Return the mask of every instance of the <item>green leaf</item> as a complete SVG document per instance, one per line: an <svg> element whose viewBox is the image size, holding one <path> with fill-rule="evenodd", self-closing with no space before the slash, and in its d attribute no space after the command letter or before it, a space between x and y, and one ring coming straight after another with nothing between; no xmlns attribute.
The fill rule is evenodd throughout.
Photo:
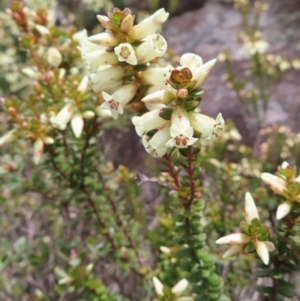
<svg viewBox="0 0 300 301"><path fill-rule="evenodd" d="M255 290L264 295L265 295L269 296L274 294L274 289L271 287L262 286L256 285L255 288Z"/></svg>
<svg viewBox="0 0 300 301"><path fill-rule="evenodd" d="M295 290L294 286L290 283L282 279L283 280L278 280L278 283L279 287L278 292L284 296L290 298L294 296L295 296Z"/></svg>

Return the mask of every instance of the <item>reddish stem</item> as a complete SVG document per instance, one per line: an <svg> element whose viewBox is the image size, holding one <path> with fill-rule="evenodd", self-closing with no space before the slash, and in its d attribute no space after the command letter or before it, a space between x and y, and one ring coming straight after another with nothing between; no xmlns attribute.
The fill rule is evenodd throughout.
<svg viewBox="0 0 300 301"><path fill-rule="evenodd" d="M170 155L166 154L165 153L164 157L168 163L168 167L170 174L174 181L175 185L177 189L177 191L180 187L180 183L179 178L174 166Z"/></svg>

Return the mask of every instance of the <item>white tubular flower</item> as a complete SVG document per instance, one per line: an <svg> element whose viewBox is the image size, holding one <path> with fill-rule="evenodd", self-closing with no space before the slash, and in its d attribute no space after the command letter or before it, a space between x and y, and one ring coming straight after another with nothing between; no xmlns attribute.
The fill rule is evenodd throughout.
<svg viewBox="0 0 300 301"><path fill-rule="evenodd" d="M62 56L58 49L54 47L50 47L47 52L47 57L48 63L52 66L56 67L60 65L62 61Z"/></svg>
<svg viewBox="0 0 300 301"><path fill-rule="evenodd" d="M106 92L102 92L102 95L105 100L105 102L99 107L103 110L110 110L111 114L114 119L118 119L117 118L119 114L123 114L123 108L126 104L130 102L135 95L137 90L137 86L134 84L128 84L124 86L123 86L119 89L112 95L110 95Z"/></svg>
<svg viewBox="0 0 300 301"><path fill-rule="evenodd" d="M157 277L153 277L152 279L155 291L158 296L162 296L164 295L163 290L163 285Z"/></svg>
<svg viewBox="0 0 300 301"><path fill-rule="evenodd" d="M77 112L72 116L71 122L71 126L74 134L76 138L79 138L81 135L84 125L83 117L81 113Z"/></svg>
<svg viewBox="0 0 300 301"><path fill-rule="evenodd" d="M150 146L158 150L161 149L166 149L166 143L171 139L170 132L170 122L169 122L165 124L165 125L158 129L158 130L149 141Z"/></svg>
<svg viewBox="0 0 300 301"><path fill-rule="evenodd" d="M48 28L44 26L37 24L33 27L43 36L45 36L50 34L50 32Z"/></svg>
<svg viewBox="0 0 300 301"><path fill-rule="evenodd" d="M77 88L77 91L83 94L87 92L88 88L89 80L87 75L83 77L79 84Z"/></svg>
<svg viewBox="0 0 300 301"><path fill-rule="evenodd" d="M88 41L104 47L113 47L119 44L119 41L117 37L112 33L104 32L99 34L93 35L87 38Z"/></svg>
<svg viewBox="0 0 300 301"><path fill-rule="evenodd" d="M35 140L33 148L34 148L34 153L33 158L34 162L36 165L40 163L44 148L44 143L42 139L40 138L39 138Z"/></svg>
<svg viewBox="0 0 300 301"><path fill-rule="evenodd" d="M276 212L276 219L279 220L286 216L287 215L288 215L292 208L293 204L293 203L289 201L285 201L285 202L279 205Z"/></svg>
<svg viewBox="0 0 300 301"><path fill-rule="evenodd" d="M189 68L191 72L193 72L199 67L203 65L203 61L201 57L195 54L191 53L187 53L183 55L182 55L180 59L180 64L182 67L183 68Z"/></svg>
<svg viewBox="0 0 300 301"><path fill-rule="evenodd" d="M176 98L176 94L173 89L167 87L163 89L160 89L154 92L147 95L143 98L141 100L146 103L167 103Z"/></svg>
<svg viewBox="0 0 300 301"><path fill-rule="evenodd" d="M141 116L135 116L132 118L132 122L134 125L137 133L140 137L145 133L154 129L156 129L160 128L169 122L159 116L161 109L153 110L153 111L148 112Z"/></svg>
<svg viewBox="0 0 300 301"><path fill-rule="evenodd" d="M165 39L159 34L154 34L147 36L144 40L144 42L135 49L135 53L137 58L138 64L145 64L149 62L158 57L162 57L165 53L167 49L167 43Z"/></svg>
<svg viewBox="0 0 300 301"><path fill-rule="evenodd" d="M253 199L250 193L248 191L245 196L245 212L244 210L246 222L249 224L251 224L251 222L253 219L257 219L260 220L258 213L257 208Z"/></svg>
<svg viewBox="0 0 300 301"><path fill-rule="evenodd" d="M67 104L60 110L56 116L51 118L50 120L53 126L61 130L65 130L66 126L71 119L74 113L75 109L73 104L69 103L70 104Z"/></svg>
<svg viewBox="0 0 300 301"><path fill-rule="evenodd" d="M192 79L196 81L196 83L193 88L193 90L194 90L200 87L203 83L207 77L209 73L216 63L216 61L218 60L214 59L207 62L196 69L193 73L193 77Z"/></svg>
<svg viewBox="0 0 300 301"><path fill-rule="evenodd" d="M148 140L149 138L148 136L144 135L142 139L143 146L144 146L146 151L154 157L155 157L159 158L164 156L167 151L167 148L156 149L150 145Z"/></svg>
<svg viewBox="0 0 300 301"><path fill-rule="evenodd" d="M131 65L136 65L137 63L137 58L134 50L132 46L128 43L122 43L115 47L114 50L115 54L116 54L119 61L121 62L125 62Z"/></svg>
<svg viewBox="0 0 300 301"><path fill-rule="evenodd" d="M262 173L261 176L261 178L268 186L270 188L276 193L282 195L284 195L286 191L286 184L285 180L277 176L273 175L269 173Z"/></svg>
<svg viewBox="0 0 300 301"><path fill-rule="evenodd" d="M118 63L118 59L115 53L113 52L108 52L104 49L99 48L99 49L92 51L84 53L83 52L83 56L85 60L90 71L91 72L96 72L99 67L103 65L113 65Z"/></svg>
<svg viewBox="0 0 300 301"><path fill-rule="evenodd" d="M168 67L147 68L147 70L141 72L140 75L142 77L146 84L152 85L158 87L163 87L167 85L168 84L167 80L169 79L171 72L174 68L171 66L166 66Z"/></svg>
<svg viewBox="0 0 300 301"><path fill-rule="evenodd" d="M269 262L269 252L274 251L275 249L274 245L270 242L265 242L257 240L256 239L255 245L256 251L258 255L261 259L263 262L263 263L267 265Z"/></svg>
<svg viewBox="0 0 300 301"><path fill-rule="evenodd" d="M181 107L176 107L171 116L171 121L170 134L172 138L167 142L166 146L169 147L185 148L190 145L192 145L198 140L197 138L193 138L193 133L194 133L193 129L190 125L190 124L187 112Z"/></svg>
<svg viewBox="0 0 300 301"><path fill-rule="evenodd" d="M139 41L149 35L155 33L161 24L165 22L169 15L169 13L166 13L164 9L161 9L157 11L152 15L142 21L138 24L134 26L133 27L131 33L132 38L138 41Z"/></svg>
<svg viewBox="0 0 300 301"><path fill-rule="evenodd" d="M170 248L163 246L162 246L159 248L161 252L165 254L170 255L171 251Z"/></svg>
<svg viewBox="0 0 300 301"><path fill-rule="evenodd" d="M191 125L194 129L196 131L200 133L201 133L201 139L208 139L213 140L219 137L223 133L225 125L225 123L221 113L219 113L215 120L212 118L205 115L193 112L192 112L188 114Z"/></svg>
<svg viewBox="0 0 300 301"><path fill-rule="evenodd" d="M12 129L14 130L11 130L4 134L0 139L0 146L5 145L3 144L9 143L15 140L16 138L16 129Z"/></svg>
<svg viewBox="0 0 300 301"><path fill-rule="evenodd" d="M114 85L115 84L123 78L127 74L128 70L127 68L120 66L112 66L107 65L103 66L100 66L97 71L98 72L90 74L90 78L93 83L92 88L96 93L102 91L107 88Z"/></svg>
<svg viewBox="0 0 300 301"><path fill-rule="evenodd" d="M189 284L189 282L185 279L183 279L178 282L178 283L173 286L171 290L174 295L179 295L185 291Z"/></svg>
<svg viewBox="0 0 300 301"><path fill-rule="evenodd" d="M229 235L228 235L218 239L216 242L216 244L223 244L238 245L242 246L249 242L251 240L249 236L245 234L241 233L234 233Z"/></svg>
<svg viewBox="0 0 300 301"><path fill-rule="evenodd" d="M223 255L222 257L225 259L226 258L228 258L239 254L243 252L243 246L239 245L232 245Z"/></svg>

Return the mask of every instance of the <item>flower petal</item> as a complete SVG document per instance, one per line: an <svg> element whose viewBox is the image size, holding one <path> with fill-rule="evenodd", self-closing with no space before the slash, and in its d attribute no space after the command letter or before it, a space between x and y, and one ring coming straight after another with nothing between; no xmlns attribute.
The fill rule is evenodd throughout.
<svg viewBox="0 0 300 301"><path fill-rule="evenodd" d="M247 223L250 224L253 219L257 219L260 220L258 213L257 208L253 199L250 193L248 191L245 196L245 212L244 210L245 218Z"/></svg>

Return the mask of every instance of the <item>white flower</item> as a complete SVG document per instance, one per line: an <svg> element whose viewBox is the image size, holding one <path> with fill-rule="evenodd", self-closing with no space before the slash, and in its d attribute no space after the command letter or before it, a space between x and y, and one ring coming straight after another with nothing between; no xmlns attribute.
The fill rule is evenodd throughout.
<svg viewBox="0 0 300 301"><path fill-rule="evenodd" d="M132 38L139 41L140 40L151 34L155 33L156 31L163 22L165 22L169 15L170 14L166 13L164 9L161 9L157 11L152 15L142 21L138 24L134 26L133 27L131 33Z"/></svg>
<svg viewBox="0 0 300 301"><path fill-rule="evenodd" d="M273 175L269 173L262 173L261 176L261 178L268 186L270 188L276 193L280 194L281 195L285 195L286 189L286 181L283 179L277 176Z"/></svg>
<svg viewBox="0 0 300 301"><path fill-rule="evenodd" d="M163 296L164 295L163 290L163 285L157 277L154 277L152 278L156 294L159 296Z"/></svg>
<svg viewBox="0 0 300 301"><path fill-rule="evenodd" d="M171 121L170 134L172 138L167 142L166 146L169 147L185 148L190 145L194 144L198 139L197 138L193 138L193 133L194 133L193 129L190 125L190 123L187 112L181 107L179 105L172 113L171 117Z"/></svg>
<svg viewBox="0 0 300 301"><path fill-rule="evenodd" d="M100 66L105 65L113 65L118 63L118 59L115 53L113 52L108 52L104 49L100 48L102 47L96 46L99 48L97 49L92 51L86 52L82 52L83 57L85 60L87 64L88 68L90 72L96 72Z"/></svg>
<svg viewBox="0 0 300 301"><path fill-rule="evenodd" d="M51 34L50 33L49 29L47 27L37 24L33 27L43 36Z"/></svg>
<svg viewBox="0 0 300 301"><path fill-rule="evenodd" d="M141 116L135 116L132 118L132 122L135 126L136 131L139 136L141 136L145 133L154 129L156 129L160 128L169 122L159 116L160 112L161 109L157 109L146 113Z"/></svg>
<svg viewBox="0 0 300 301"><path fill-rule="evenodd" d="M254 242L255 248L258 255L265 264L269 264L269 253L275 250L274 244L269 241L259 241L256 237L252 237L246 234L240 233L234 233L221 238L216 241L217 244L229 244L232 246L223 254L223 258L231 257L238 254L242 252L245 245L252 241ZM250 225L253 219L259 219L259 217L256 206L252 197L248 191L245 197L245 218L248 225Z"/></svg>
<svg viewBox="0 0 300 301"><path fill-rule="evenodd" d="M99 34L93 35L87 38L89 42L91 42L104 47L113 47L119 44L119 40L114 33L104 32Z"/></svg>
<svg viewBox="0 0 300 301"><path fill-rule="evenodd" d="M66 126L71 119L74 113L75 109L74 104L70 103L67 103L58 113L58 114L50 119L52 125L61 130L65 130Z"/></svg>
<svg viewBox="0 0 300 301"><path fill-rule="evenodd" d="M90 78L93 83L92 88L95 92L99 92L118 83L123 77L125 77L128 72L128 68L120 66L116 66L104 65L99 67L96 73L94 73L90 74Z"/></svg>
<svg viewBox="0 0 300 301"><path fill-rule="evenodd" d="M116 54L119 61L122 62L126 62L131 65L136 65L137 63L137 58L135 52L133 48L130 44L126 43L122 43L115 47L114 50L115 54Z"/></svg>
<svg viewBox="0 0 300 301"><path fill-rule="evenodd" d="M203 61L201 57L195 54L191 53L187 53L183 55L182 55L180 59L180 64L182 67L183 68L189 68L191 72L193 72L199 67L203 65Z"/></svg>
<svg viewBox="0 0 300 301"><path fill-rule="evenodd" d="M171 290L174 295L179 295L185 291L189 284L189 282L185 279L183 279L178 282L178 283L173 286Z"/></svg>
<svg viewBox="0 0 300 301"><path fill-rule="evenodd" d="M40 138L39 138L35 140L34 145L34 153L33 158L34 162L36 165L39 164L42 156L44 147L44 143L42 139Z"/></svg>
<svg viewBox="0 0 300 301"><path fill-rule="evenodd" d="M135 95L137 90L137 86L134 84L128 84L124 86L123 86L119 89L112 95L110 95L106 92L102 92L102 95L105 100L105 102L99 107L103 110L110 110L113 118L115 119L117 118L119 114L123 114L123 107L129 102L130 102Z"/></svg>
<svg viewBox="0 0 300 301"><path fill-rule="evenodd" d="M196 82L193 88L193 90L194 90L201 86L207 77L209 73L216 63L216 59L214 59L207 62L199 67L194 71L193 72L193 76L192 80L193 80Z"/></svg>
<svg viewBox="0 0 300 301"><path fill-rule="evenodd" d="M156 91L147 95L143 98L141 100L146 103L167 103L176 98L176 94L172 88L168 87L164 88L163 88Z"/></svg>
<svg viewBox="0 0 300 301"><path fill-rule="evenodd" d="M165 39L159 34L153 34L146 37L141 45L140 45L135 49L135 53L139 64L144 64L151 61L156 58L158 57L162 57L165 53L167 49L167 43Z"/></svg>
<svg viewBox="0 0 300 301"><path fill-rule="evenodd" d="M262 40L254 41L249 40L244 43L244 47L248 55L251 56L255 55L256 53L263 54L266 52L269 46L269 44L265 41Z"/></svg>
<svg viewBox="0 0 300 301"><path fill-rule="evenodd" d="M88 76L84 76L78 85L77 90L77 91L82 93L83 94L87 92L88 88L89 81Z"/></svg>
<svg viewBox="0 0 300 301"><path fill-rule="evenodd" d="M293 204L291 201L286 201L284 202L278 206L276 213L276 219L279 220L286 216L287 215L288 215L292 208Z"/></svg>
<svg viewBox="0 0 300 301"><path fill-rule="evenodd" d="M81 136L81 135L84 125L83 117L81 113L77 112L72 116L71 123L71 125L73 132L77 139L78 138Z"/></svg>
<svg viewBox="0 0 300 301"><path fill-rule="evenodd" d="M212 118L205 115L193 112L188 113L191 125L194 129L196 131L201 134L201 139L208 139L213 140L216 138L220 137L224 130L225 123L221 113L219 113L215 120Z"/></svg>
<svg viewBox="0 0 300 301"><path fill-rule="evenodd" d="M148 153L155 157L163 157L166 153L167 152L167 148L163 148L157 149L153 147L149 144L149 137L145 135L142 138L142 142L145 149Z"/></svg>
<svg viewBox="0 0 300 301"><path fill-rule="evenodd" d="M0 146L1 146L7 143L14 141L16 138L16 129L12 129L14 130L11 130L4 134L0 139Z"/></svg>
<svg viewBox="0 0 300 301"><path fill-rule="evenodd" d="M168 84L167 80L169 79L171 72L174 68L172 66L168 66L166 67L148 68L144 71L140 73L140 75L145 82L147 84L155 86L159 88L159 87L163 87L167 85Z"/></svg>
<svg viewBox="0 0 300 301"><path fill-rule="evenodd" d="M62 60L62 56L58 49L54 47L50 47L47 52L47 59L49 64L55 67L59 66L61 64Z"/></svg>
<svg viewBox="0 0 300 301"><path fill-rule="evenodd" d="M171 251L170 248L163 246L161 246L160 249L161 252L166 254L169 255L170 255Z"/></svg>
<svg viewBox="0 0 300 301"><path fill-rule="evenodd" d="M244 214L245 212L245 218L247 223L250 224L253 219L257 219L260 220L258 213L257 208L253 199L250 193L248 192L247 191L245 198L245 209Z"/></svg>

